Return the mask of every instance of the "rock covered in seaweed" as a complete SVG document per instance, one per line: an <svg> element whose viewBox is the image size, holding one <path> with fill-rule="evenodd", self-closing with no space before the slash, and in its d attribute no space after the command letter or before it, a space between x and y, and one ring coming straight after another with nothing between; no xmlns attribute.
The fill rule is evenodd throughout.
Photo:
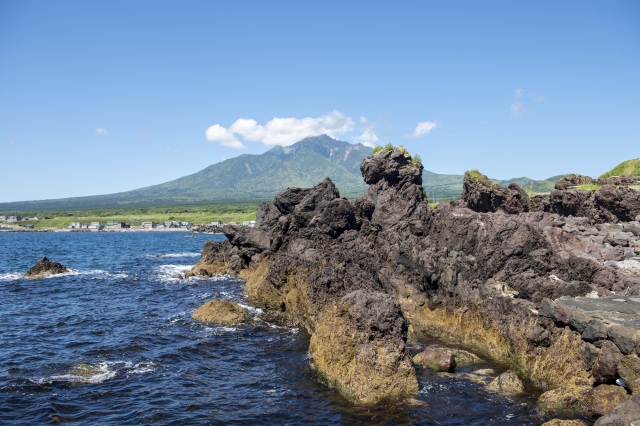
<svg viewBox="0 0 640 426"><path fill-rule="evenodd" d="M359 290L348 294L326 308L317 324L311 339L309 350L312 365L327 384L338 389L348 398L360 403L371 404L388 399L394 399L418 392L418 383L412 361L406 346L407 324L397 301L390 296L380 293L370 293Z"/></svg>
<svg viewBox="0 0 640 426"><path fill-rule="evenodd" d="M519 394L524 392L524 383L518 376L515 372L510 370L495 378L487 387L491 390L499 393L510 394Z"/></svg>
<svg viewBox="0 0 640 426"><path fill-rule="evenodd" d="M23 275L23 278L34 279L45 278L49 276L70 272L70 270L61 264L57 262L52 262L46 257L42 257L38 262Z"/></svg>
<svg viewBox="0 0 640 426"><path fill-rule="evenodd" d="M201 322L227 326L240 324L249 321L251 318L245 309L235 303L228 300L213 300L207 302L201 306L193 313L192 317L193 319Z"/></svg>

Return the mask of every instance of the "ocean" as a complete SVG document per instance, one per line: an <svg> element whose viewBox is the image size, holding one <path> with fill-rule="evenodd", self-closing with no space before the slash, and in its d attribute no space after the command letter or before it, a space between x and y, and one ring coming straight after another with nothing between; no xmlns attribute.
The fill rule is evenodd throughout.
<svg viewBox="0 0 640 426"><path fill-rule="evenodd" d="M242 292L243 282L232 277L177 279L171 276L187 271L199 258L204 241L224 236L199 234L187 239L185 233L142 232L138 233L0 233L0 425L68 424L73 425L219 425L225 424L350 425L355 424L424 425L538 425L550 418L533 408L534 394L516 398L498 396L462 374L437 374L429 370L418 370L420 390L413 400L368 407L355 406L320 382L310 369L307 351L310 338L304 330L267 323L256 317L260 312L247 306ZM194 322L190 316L201 304L210 299L230 299L246 307L255 318L254 324L234 327L217 327ZM39 280L24 280L20 277L43 256L71 268L71 273ZM472 369L492 369L495 376L505 367L488 363Z"/></svg>

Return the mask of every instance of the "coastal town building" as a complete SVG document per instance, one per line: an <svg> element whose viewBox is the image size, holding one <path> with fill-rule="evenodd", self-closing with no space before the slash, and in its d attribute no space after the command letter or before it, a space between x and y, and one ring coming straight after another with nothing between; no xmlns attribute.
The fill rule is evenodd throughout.
<svg viewBox="0 0 640 426"><path fill-rule="evenodd" d="M108 221L110 222L107 222L106 227L108 229L123 229L130 228L130 225L127 224L123 222Z"/></svg>

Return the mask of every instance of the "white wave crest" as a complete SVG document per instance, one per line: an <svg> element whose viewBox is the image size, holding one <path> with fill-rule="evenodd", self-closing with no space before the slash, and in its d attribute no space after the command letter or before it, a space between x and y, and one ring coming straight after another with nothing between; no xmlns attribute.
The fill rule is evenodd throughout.
<svg viewBox="0 0 640 426"><path fill-rule="evenodd" d="M8 273L4 274L0 274L0 281L11 281L19 279L22 277L22 274L16 273Z"/></svg>
<svg viewBox="0 0 640 426"><path fill-rule="evenodd" d="M202 253L198 252L184 252L180 253L176 253L154 254L149 254L145 255L146 257L157 258L171 258L192 257L200 257Z"/></svg>
<svg viewBox="0 0 640 426"><path fill-rule="evenodd" d="M135 363L131 361L105 361L105 362L89 364L79 364L71 368L67 373L63 374L52 375L44 378L32 379L31 381L38 384L49 384L57 382L63 382L81 384L97 384L113 378L119 375L143 374L152 372L157 369L157 364L153 362L143 362Z"/></svg>
<svg viewBox="0 0 640 426"><path fill-rule="evenodd" d="M161 265L157 267L156 274L161 281L175 282L180 280L180 278L174 278L175 275L183 275L192 268L192 265L185 265L170 264L166 265Z"/></svg>
<svg viewBox="0 0 640 426"><path fill-rule="evenodd" d="M81 364L72 368L68 373L60 375L53 375L46 378L31 380L37 384L60 382L79 383L85 383L94 384L101 383L116 376L116 371L110 369L108 363L104 362L103 363L91 364Z"/></svg>

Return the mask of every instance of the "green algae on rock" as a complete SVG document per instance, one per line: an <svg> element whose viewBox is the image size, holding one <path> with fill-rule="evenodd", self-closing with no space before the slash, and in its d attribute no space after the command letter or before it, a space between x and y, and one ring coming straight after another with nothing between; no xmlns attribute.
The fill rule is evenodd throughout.
<svg viewBox="0 0 640 426"><path fill-rule="evenodd" d="M372 404L385 400L408 396L418 391L418 384L414 367L405 343L407 325L396 300L389 296L381 293L368 293L360 290L348 294L339 301L325 309L311 339L309 350L312 366L329 386L336 388L349 399L359 403Z"/></svg>
<svg viewBox="0 0 640 426"><path fill-rule="evenodd" d="M236 303L226 300L213 300L207 302L198 308L192 316L193 319L201 322L222 325L237 325L249 321L251 318L247 311Z"/></svg>

